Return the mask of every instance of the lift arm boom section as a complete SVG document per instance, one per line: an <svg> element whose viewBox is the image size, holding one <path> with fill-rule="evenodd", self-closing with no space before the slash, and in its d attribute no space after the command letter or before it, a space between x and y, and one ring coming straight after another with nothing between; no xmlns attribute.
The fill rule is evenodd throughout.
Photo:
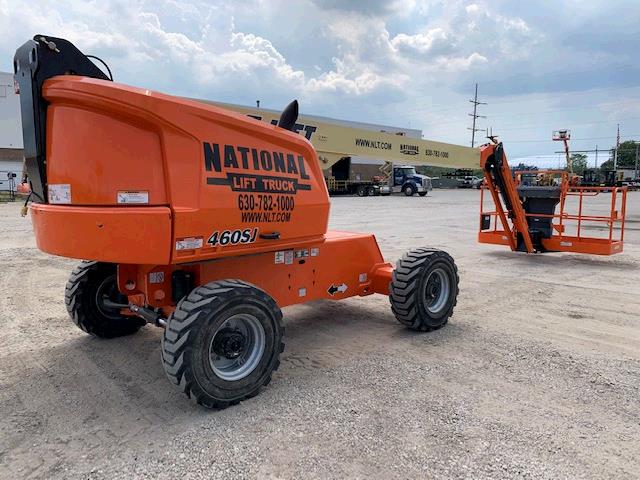
<svg viewBox="0 0 640 480"><path fill-rule="evenodd" d="M518 239L521 238L528 253L534 253L534 249L530 234L524 209L516 188L516 184L506 158L502 144L500 143L496 145L490 144L481 147L481 163L487 188L489 189L504 231L510 233L507 238L511 250L516 252L518 245ZM512 225L508 224L510 219Z"/></svg>
<svg viewBox="0 0 640 480"><path fill-rule="evenodd" d="M295 131L303 135L310 141L317 152L323 169L329 168L343 157L354 156L371 157L396 163L405 163L413 165L425 165L452 168L478 169L480 165L480 151L475 148L409 137L386 132L354 128L342 125L319 121L315 118L299 115ZM268 123L277 124L279 116L278 112L204 100L198 100L253 117Z"/></svg>

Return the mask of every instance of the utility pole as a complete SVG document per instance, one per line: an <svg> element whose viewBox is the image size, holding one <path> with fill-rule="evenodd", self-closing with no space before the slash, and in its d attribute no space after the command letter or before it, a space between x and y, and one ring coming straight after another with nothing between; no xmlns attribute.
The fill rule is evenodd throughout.
<svg viewBox="0 0 640 480"><path fill-rule="evenodd" d="M478 85L476 82L475 87L475 92L474 99L468 101L473 103L473 113L467 114L473 118L472 127L467 127L467 129L472 131L471 147L474 147L475 143L475 131L480 131L483 129L476 128L476 118L486 118L486 116L478 115L477 112L477 105L487 105L487 103L478 101Z"/></svg>
<svg viewBox="0 0 640 480"><path fill-rule="evenodd" d="M598 145L596 145L595 150L595 167L597 170L598 166Z"/></svg>
<svg viewBox="0 0 640 480"><path fill-rule="evenodd" d="M618 154L620 139L620 132L619 123L617 126L617 135L616 146L614 154L614 163L613 170L615 171L617 170Z"/></svg>
<svg viewBox="0 0 640 480"><path fill-rule="evenodd" d="M638 177L638 166L639 154L640 142L638 143L636 143L635 162L635 175L634 179L635 181Z"/></svg>

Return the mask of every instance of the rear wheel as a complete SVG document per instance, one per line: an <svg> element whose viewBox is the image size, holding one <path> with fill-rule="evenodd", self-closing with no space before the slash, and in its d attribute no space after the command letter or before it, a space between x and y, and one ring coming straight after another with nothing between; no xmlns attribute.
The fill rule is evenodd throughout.
<svg viewBox="0 0 640 480"><path fill-rule="evenodd" d="M359 197L363 197L367 196L368 192L366 186L362 185L359 185L357 188L356 192Z"/></svg>
<svg viewBox="0 0 640 480"><path fill-rule="evenodd" d="M72 273L67 283L65 291L65 301L68 313L75 324L85 332L98 337L111 338L132 334L138 331L147 322L137 317L122 315L119 307L111 307L109 303L128 304L127 297L118 292L116 277L117 268L115 264L87 261L83 261Z"/></svg>
<svg viewBox="0 0 640 480"><path fill-rule="evenodd" d="M373 186L369 186L367 189L367 195L370 196L374 196L376 195L376 191L374 187Z"/></svg>
<svg viewBox="0 0 640 480"><path fill-rule="evenodd" d="M268 384L274 371L278 368L280 355L284 348L283 338L282 313L272 298L257 287L239 280L225 280L210 283L195 289L177 305L175 312L169 318L162 341L162 362L168 378L197 403L209 408L224 408L256 395L263 386Z"/></svg>
<svg viewBox="0 0 640 480"><path fill-rule="evenodd" d="M414 330L423 331L429 331L437 329L445 325L452 314L457 301L459 279L456 266L452 258L446 252L424 248L420 248L409 251L398 261L392 277L389 290L389 296L393 313L399 322Z"/></svg>

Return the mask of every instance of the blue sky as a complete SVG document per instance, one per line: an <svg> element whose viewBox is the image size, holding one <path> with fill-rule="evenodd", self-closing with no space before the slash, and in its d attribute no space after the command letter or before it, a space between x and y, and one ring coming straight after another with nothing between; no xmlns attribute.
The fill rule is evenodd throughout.
<svg viewBox="0 0 640 480"><path fill-rule="evenodd" d="M640 139L640 63L636 52L640 33L640 6L637 1L464 1L378 0L218 1L128 0L25 2L0 0L0 31L4 33L0 53L0 70L10 71L14 49L37 32L68 38L86 53L98 55L109 63L117 81L174 94L252 105L259 98L263 107L281 108L293 98L298 98L305 113L423 129L425 138L468 145L473 84L478 81L481 100L489 103L481 108L480 128L490 127L503 139L512 161L527 157L530 163L555 166L562 160L554 153L560 145L549 140L553 129L571 128L573 149L609 148L615 143L616 125L620 122L622 139Z"/></svg>

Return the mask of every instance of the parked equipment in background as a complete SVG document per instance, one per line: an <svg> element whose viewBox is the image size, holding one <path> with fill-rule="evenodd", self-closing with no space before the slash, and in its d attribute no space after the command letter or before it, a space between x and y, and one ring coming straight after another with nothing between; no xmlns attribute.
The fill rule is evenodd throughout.
<svg viewBox="0 0 640 480"><path fill-rule="evenodd" d="M401 193L408 197L417 194L424 197L432 188L430 177L416 173L415 167L408 165L395 165L389 161L384 162L380 167L377 163L364 164L360 163L354 163L352 157L344 157L330 167L331 175L325 177L330 195L346 193L360 196L379 195L387 196L393 193Z"/></svg>
<svg viewBox="0 0 640 480"><path fill-rule="evenodd" d="M479 189L481 184L483 180L477 176L469 175L458 179L458 188L472 188Z"/></svg>
<svg viewBox="0 0 640 480"><path fill-rule="evenodd" d="M624 171L593 169L586 169L583 173L582 179L579 185L586 186L617 187L623 186L624 182Z"/></svg>
<svg viewBox="0 0 640 480"><path fill-rule="evenodd" d="M17 174L13 172L0 171L0 201L14 201L16 196L16 180Z"/></svg>
<svg viewBox="0 0 640 480"><path fill-rule="evenodd" d="M571 174L573 174L573 167L571 158L569 150L569 142L571 135L570 130L565 129L563 130L559 130L553 131L552 136L552 141L562 141L563 143L566 160L567 171Z"/></svg>
<svg viewBox="0 0 640 480"><path fill-rule="evenodd" d="M579 186L575 184L573 175L565 171L542 170L537 172L537 182L530 182L531 172L512 172L509 168L502 144L486 144L481 149L481 165L484 171L486 187L481 188L479 243L507 245L512 251L535 252L557 251L609 255L622 252L623 248L626 206L627 187ZM608 196L609 211L607 215L589 213L588 208L594 197ZM584 233L587 227L596 225L604 233L600 236L589 236ZM491 199L488 207L485 202L485 190L490 193ZM523 182L523 177L529 177L527 181Z"/></svg>
<svg viewBox="0 0 640 480"><path fill-rule="evenodd" d="M31 214L37 246L47 253L85 260L71 273L64 299L73 322L87 334L110 338L134 333L147 323L163 327L162 363L169 380L202 406L221 408L256 395L278 367L284 347L281 307L321 299L337 300L380 293L388 296L397 321L416 331L429 331L442 327L452 314L458 292L457 266L445 251L421 247L407 252L394 267L384 261L374 235L328 231L329 199L318 155L307 140L296 132L297 102L290 103L274 126L221 108L115 83L68 40L38 35L17 50L14 60L15 75L19 84L26 163L32 190ZM396 137L387 134L366 148L396 149Z"/></svg>

